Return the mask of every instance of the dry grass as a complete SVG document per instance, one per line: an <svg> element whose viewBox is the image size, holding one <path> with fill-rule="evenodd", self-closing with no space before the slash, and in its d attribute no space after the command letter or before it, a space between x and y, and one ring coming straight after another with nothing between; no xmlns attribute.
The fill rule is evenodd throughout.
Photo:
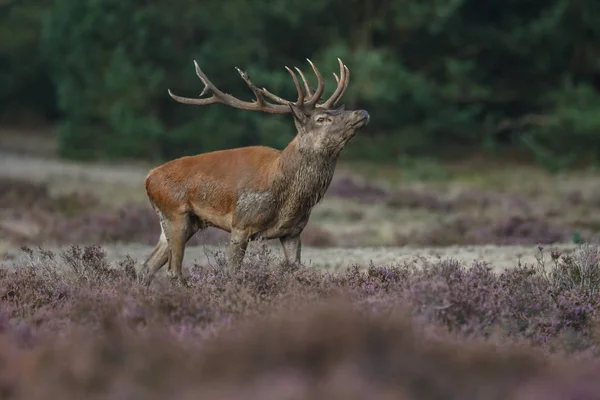
<svg viewBox="0 0 600 400"><path fill-rule="evenodd" d="M306 267L335 272L344 270L349 265L355 265L361 269L366 269L372 264L383 266L395 266L409 263L418 266L450 258L466 264L477 262L486 262L494 271L499 273L518 265L533 264L537 262L538 253L537 246L509 246L484 245L478 246L422 247L413 246L392 248L386 247L332 248L303 247L302 260ZM136 262L136 268L141 266L141 264L151 252L153 247L139 244L108 244L103 246L109 261L115 262L129 256ZM185 253L184 264L184 274L189 274L189 269L193 264L204 265L214 264L214 254L225 250L225 241L219 244L188 246ZM7 268L18 267L22 255L19 249L11 247L4 252ZM277 242L266 243L267 248L279 259L283 259L282 250ZM567 253L572 251L578 246L573 244L552 245L553 249ZM250 257L256 256L257 252L261 251L263 244L251 243L248 250ZM59 252L70 246L43 246L49 250ZM551 254L546 251L543 262L551 266ZM165 272L163 268L159 275L163 276Z"/></svg>

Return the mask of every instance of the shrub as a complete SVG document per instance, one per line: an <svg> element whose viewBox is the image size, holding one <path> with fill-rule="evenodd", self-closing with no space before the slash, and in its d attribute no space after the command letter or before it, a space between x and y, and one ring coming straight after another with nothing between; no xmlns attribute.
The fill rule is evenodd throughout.
<svg viewBox="0 0 600 400"><path fill-rule="evenodd" d="M542 265L519 266L496 275L483 261L468 267L454 260L392 266L371 266L364 271L354 267L342 272L330 273L276 262L266 248L250 254L239 271L225 271L223 254L216 254L214 263L192 266L189 275L190 287L174 287L159 278L149 289L139 283L132 259L108 261L102 247L73 247L58 253L24 248L25 259L15 267L0 266L0 389L7 398L88 397L194 397L263 398L269 396L368 398L447 398L454 399L533 398L552 391L557 393L576 394L576 384L589 393L596 387L585 376L597 370L585 360L597 357L598 293L580 284L562 285L563 278L541 273ZM570 257L574 260L589 260L596 247L580 247ZM567 357L579 361L575 370ZM589 269L598 268L598 263L587 263ZM581 269L570 262L563 267Z"/></svg>

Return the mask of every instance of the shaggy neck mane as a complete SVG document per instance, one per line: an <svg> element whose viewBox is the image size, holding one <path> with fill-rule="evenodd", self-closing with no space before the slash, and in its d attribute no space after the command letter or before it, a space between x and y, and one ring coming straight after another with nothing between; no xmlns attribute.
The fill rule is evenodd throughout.
<svg viewBox="0 0 600 400"><path fill-rule="evenodd" d="M331 182L336 167L337 157L332 157L314 152L309 149L302 149L297 136L282 152L277 162L279 171L273 182L274 187L280 195L280 199L284 202L299 202L298 206L311 208L322 198Z"/></svg>

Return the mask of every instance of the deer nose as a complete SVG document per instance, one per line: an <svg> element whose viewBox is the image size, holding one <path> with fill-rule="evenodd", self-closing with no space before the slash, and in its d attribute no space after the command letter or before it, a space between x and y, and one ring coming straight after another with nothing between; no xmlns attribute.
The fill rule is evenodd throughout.
<svg viewBox="0 0 600 400"><path fill-rule="evenodd" d="M354 112L357 118L359 119L363 119L364 121L364 125L367 125L370 119L370 117L369 113L365 110L358 110Z"/></svg>

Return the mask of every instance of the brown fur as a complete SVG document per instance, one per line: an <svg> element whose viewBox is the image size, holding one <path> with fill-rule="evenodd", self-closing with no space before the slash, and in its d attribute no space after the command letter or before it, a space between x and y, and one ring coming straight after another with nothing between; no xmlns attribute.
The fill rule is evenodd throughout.
<svg viewBox="0 0 600 400"><path fill-rule="evenodd" d="M197 231L212 226L231 233L228 254L228 267L239 268L250 239L279 239L288 262L300 263L300 235L308 221L313 207L322 199L332 179L339 154L345 145L354 135L356 129L365 126L370 118L366 111L346 111L343 106L335 110L320 108L305 109L290 104L298 134L283 151L263 146L253 146L211 152L172 160L150 171L145 181L146 190L151 204L159 216L162 232L159 242L144 266L148 270L147 285L151 282L156 272L168 262L169 276L184 281L181 268L185 244Z"/></svg>

